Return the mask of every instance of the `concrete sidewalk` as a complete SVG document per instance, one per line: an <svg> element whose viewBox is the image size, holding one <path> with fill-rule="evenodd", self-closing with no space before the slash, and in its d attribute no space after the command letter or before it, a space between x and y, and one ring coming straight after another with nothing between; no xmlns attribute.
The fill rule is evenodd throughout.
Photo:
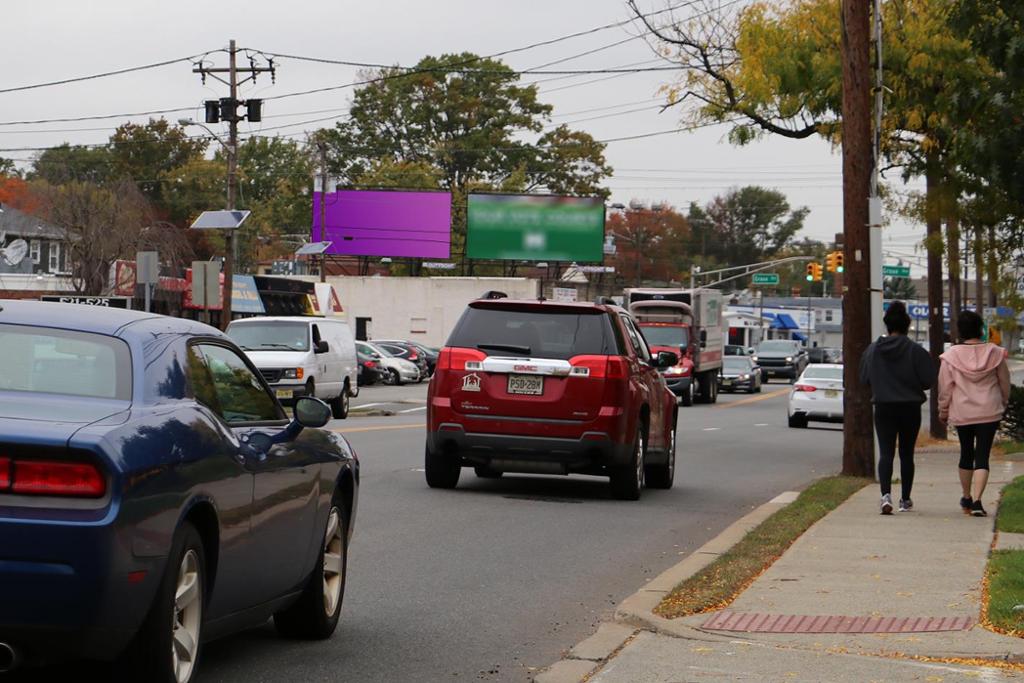
<svg viewBox="0 0 1024 683"><path fill-rule="evenodd" d="M594 672L598 662L591 659L588 680L601 683L723 680L752 681L869 681L873 680L982 681L1024 680L1024 667L971 666L954 660L1024 663L1024 640L992 633L978 624L987 556L994 540L993 522L998 492L1015 474L1014 463L994 461L985 502L989 518L965 517L958 508L957 454L951 449L918 453L913 512L879 516L877 486L869 486L816 524L728 607L728 613L742 613L728 621L728 614L705 614L674 620L661 619L649 611L664 593L665 582L654 578L649 587L622 603L616 619L627 626L625 643ZM859 630L863 633L794 632L833 629L841 622L840 630ZM750 631L775 624L773 633ZM938 627L957 630L920 632ZM904 632L873 632L900 629Z"/></svg>

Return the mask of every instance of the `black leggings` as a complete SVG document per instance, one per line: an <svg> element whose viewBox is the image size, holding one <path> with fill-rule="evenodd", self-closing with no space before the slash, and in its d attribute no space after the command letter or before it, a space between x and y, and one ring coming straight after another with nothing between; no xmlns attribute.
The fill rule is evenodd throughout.
<svg viewBox="0 0 1024 683"><path fill-rule="evenodd" d="M973 470L978 469L989 470L989 463L990 451L999 426L999 421L994 422L964 425L956 427L961 447L961 454L959 468L965 470Z"/></svg>
<svg viewBox="0 0 1024 683"><path fill-rule="evenodd" d="M874 414L875 425L879 447L879 459L878 472L882 495L890 494L894 462L898 439L900 462L900 472L902 499L910 499L915 470L913 459L915 446L921 423L921 405L917 403L897 402L899 403L876 403Z"/></svg>

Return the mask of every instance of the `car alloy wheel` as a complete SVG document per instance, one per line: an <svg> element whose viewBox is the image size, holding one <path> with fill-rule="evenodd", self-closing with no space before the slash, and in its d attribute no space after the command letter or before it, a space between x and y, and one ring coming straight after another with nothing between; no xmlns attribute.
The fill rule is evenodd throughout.
<svg viewBox="0 0 1024 683"><path fill-rule="evenodd" d="M200 562L199 557L195 550L189 549L183 557L179 569L174 599L172 648L173 670L178 683L187 683L191 678L194 670L199 644L199 635L202 616L202 592Z"/></svg>
<svg viewBox="0 0 1024 683"><path fill-rule="evenodd" d="M645 477L644 455L645 453L645 439L644 432L641 428L638 438L638 451L635 458L635 467L636 485L638 490L644 489Z"/></svg>
<svg viewBox="0 0 1024 683"><path fill-rule="evenodd" d="M328 521L324 540L323 571L324 609L328 619L334 615L341 597L344 578L344 569L345 555L343 551L343 532L340 522L340 516L337 507L332 507Z"/></svg>

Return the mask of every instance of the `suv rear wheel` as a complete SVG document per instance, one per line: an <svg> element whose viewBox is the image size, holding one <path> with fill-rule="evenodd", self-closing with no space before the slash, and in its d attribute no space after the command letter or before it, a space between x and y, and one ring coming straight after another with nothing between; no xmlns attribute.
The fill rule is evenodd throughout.
<svg viewBox="0 0 1024 683"><path fill-rule="evenodd" d="M610 485L613 496L621 500L638 500L645 481L645 474L644 457L646 450L646 427L642 423L638 426L632 454L629 464L615 469L610 476Z"/></svg>
<svg viewBox="0 0 1024 683"><path fill-rule="evenodd" d="M434 488L452 489L456 487L461 473L461 465L457 459L442 453L433 453L427 445L425 449L425 477L429 487Z"/></svg>
<svg viewBox="0 0 1024 683"><path fill-rule="evenodd" d="M646 465L645 483L649 488L666 489L672 488L674 477L676 454L676 428L672 428L667 455L665 464L651 465Z"/></svg>

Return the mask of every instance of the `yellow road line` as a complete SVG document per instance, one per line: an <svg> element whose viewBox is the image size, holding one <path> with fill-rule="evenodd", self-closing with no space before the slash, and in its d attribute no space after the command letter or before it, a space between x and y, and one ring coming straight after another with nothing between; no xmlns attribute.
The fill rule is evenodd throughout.
<svg viewBox="0 0 1024 683"><path fill-rule="evenodd" d="M425 429L425 425L421 423L419 424L387 425L369 427L343 428L332 429L331 431L333 431L344 434L350 433L376 431L410 429Z"/></svg>
<svg viewBox="0 0 1024 683"><path fill-rule="evenodd" d="M757 396L755 396L727 403L720 403L715 405L715 408L729 408L748 404L766 400L784 395L790 392L790 389L782 389Z"/></svg>

